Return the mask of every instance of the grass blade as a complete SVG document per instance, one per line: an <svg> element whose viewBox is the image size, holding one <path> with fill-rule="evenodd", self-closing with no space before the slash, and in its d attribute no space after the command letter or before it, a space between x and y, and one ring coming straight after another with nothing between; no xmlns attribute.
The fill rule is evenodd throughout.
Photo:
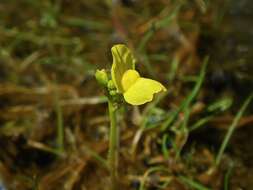
<svg viewBox="0 0 253 190"><path fill-rule="evenodd" d="M162 131L165 131L174 121L177 117L179 113L187 108L197 95L201 86L203 82L205 77L205 73L208 61L209 60L207 56L204 60L203 65L201 69L201 71L197 81L192 91L188 96L183 102L180 106L177 111L173 113L173 115L166 120L163 124L161 128L162 128Z"/></svg>
<svg viewBox="0 0 253 190"><path fill-rule="evenodd" d="M179 176L180 181L181 181L185 184L194 189L199 190L210 190L210 189L197 182L190 179L184 176Z"/></svg>
<svg viewBox="0 0 253 190"><path fill-rule="evenodd" d="M253 97L253 92L245 101L240 109L236 115L233 121L228 130L224 139L220 148L217 156L215 161L215 165L218 166L220 162L225 149L226 148L231 137L235 129L235 128L239 122L243 114L250 103Z"/></svg>

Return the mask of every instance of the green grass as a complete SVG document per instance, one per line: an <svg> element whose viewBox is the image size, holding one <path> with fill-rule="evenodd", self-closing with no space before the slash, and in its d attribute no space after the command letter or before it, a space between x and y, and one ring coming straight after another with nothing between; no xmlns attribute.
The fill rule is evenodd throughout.
<svg viewBox="0 0 253 190"><path fill-rule="evenodd" d="M215 161L215 165L218 166L220 164L222 157L223 154L225 150L228 145L230 138L231 138L236 126L237 126L240 120L250 103L253 97L253 94L252 94L248 96L248 97L245 101L236 115L227 132L222 143L217 156Z"/></svg>
<svg viewBox="0 0 253 190"><path fill-rule="evenodd" d="M194 87L191 92L185 99L180 106L175 112L172 112L171 116L162 124L161 129L163 131L167 130L175 120L178 116L178 114L182 111L184 112L185 109L189 109L189 107L192 102L196 97L197 96L203 82L204 81L206 69L208 61L208 58L206 57L203 62L203 65L201 69L200 74L198 78Z"/></svg>
<svg viewBox="0 0 253 190"><path fill-rule="evenodd" d="M189 188L197 190L212 190L204 186L198 182L195 181L191 179L184 176L179 176L179 180L181 181L189 187Z"/></svg>

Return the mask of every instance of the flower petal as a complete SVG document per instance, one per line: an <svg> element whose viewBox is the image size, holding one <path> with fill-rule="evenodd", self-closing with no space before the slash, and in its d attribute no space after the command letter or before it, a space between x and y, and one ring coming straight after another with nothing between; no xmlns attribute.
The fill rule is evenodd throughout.
<svg viewBox="0 0 253 190"><path fill-rule="evenodd" d="M139 73L135 70L127 70L124 74L122 78L122 81L121 81L123 89L124 92L128 90L140 77Z"/></svg>
<svg viewBox="0 0 253 190"><path fill-rule="evenodd" d="M139 105L152 101L154 94L162 91L166 91L166 89L160 82L150 79L140 77L142 78L137 79L135 83L123 94L124 96L125 101L133 105Z"/></svg>
<svg viewBox="0 0 253 190"><path fill-rule="evenodd" d="M136 68L135 67L135 60L132 53L131 52L126 46L122 44L117 44L119 45L114 45L111 50L113 58L113 62L111 70L111 74L113 82L119 92L123 92L123 88L121 82L123 75L127 70Z"/></svg>

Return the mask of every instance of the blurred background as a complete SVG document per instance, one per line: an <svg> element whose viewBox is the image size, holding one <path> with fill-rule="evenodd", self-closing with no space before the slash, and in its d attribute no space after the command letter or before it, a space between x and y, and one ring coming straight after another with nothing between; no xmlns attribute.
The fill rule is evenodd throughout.
<svg viewBox="0 0 253 190"><path fill-rule="evenodd" d="M167 93L156 97L153 102L139 107L125 105L118 112L118 125L121 129L120 156L119 172L121 189L174 190L186 190L190 189L209 190L253 190L253 151L252 106L249 102L253 87L253 24L253 1L247 0L127 0L0 0L0 190L102 190L109 189L109 173L106 161L108 148L109 120L107 110L107 100L93 75L96 69L106 68L109 72L112 61L110 49L115 44L124 43L131 49L137 60L137 69L146 77L153 78L163 83L168 89ZM207 69L203 68L203 62L208 59ZM225 147L224 153L221 146Z"/></svg>

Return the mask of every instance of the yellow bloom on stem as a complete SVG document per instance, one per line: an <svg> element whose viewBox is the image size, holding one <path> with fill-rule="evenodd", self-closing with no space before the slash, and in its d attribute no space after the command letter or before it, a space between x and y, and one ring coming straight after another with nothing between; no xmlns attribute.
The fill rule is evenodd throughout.
<svg viewBox="0 0 253 190"><path fill-rule="evenodd" d="M128 48L122 44L112 46L113 64L111 70L112 80L116 87L118 92L122 93L126 102L133 105L141 105L148 102L152 101L154 94L158 93L162 91L166 91L166 89L160 82L150 79L141 77L138 72L134 69L135 67L135 60L132 54Z"/></svg>

